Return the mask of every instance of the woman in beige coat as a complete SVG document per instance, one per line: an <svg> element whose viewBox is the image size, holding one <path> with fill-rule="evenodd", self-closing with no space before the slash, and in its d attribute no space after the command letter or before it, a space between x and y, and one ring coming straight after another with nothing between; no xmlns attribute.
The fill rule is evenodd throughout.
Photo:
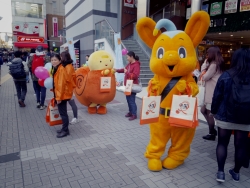
<svg viewBox="0 0 250 188"><path fill-rule="evenodd" d="M219 48L217 47L210 47L207 52L207 58L203 64L201 68L201 72L205 71L205 74L203 74L202 79L205 83L205 95L204 104L201 109L201 112L204 116L208 124L209 128L209 134L205 136L203 136L203 139L208 140L212 140L214 141L217 135L217 132L215 128L215 122L213 116L210 115L211 109L212 99L215 87L218 79L221 75L222 74L224 61L221 53Z"/></svg>

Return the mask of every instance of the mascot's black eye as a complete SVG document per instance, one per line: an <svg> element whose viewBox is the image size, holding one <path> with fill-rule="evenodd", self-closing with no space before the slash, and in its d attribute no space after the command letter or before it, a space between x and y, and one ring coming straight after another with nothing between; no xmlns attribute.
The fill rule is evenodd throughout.
<svg viewBox="0 0 250 188"><path fill-rule="evenodd" d="M180 47L178 51L180 58L186 58L187 54L186 49L184 47Z"/></svg>
<svg viewBox="0 0 250 188"><path fill-rule="evenodd" d="M111 60L110 61L111 63Z"/></svg>
<svg viewBox="0 0 250 188"><path fill-rule="evenodd" d="M101 60L100 63L102 62Z"/></svg>
<svg viewBox="0 0 250 188"><path fill-rule="evenodd" d="M164 50L165 52L164 48L160 47L159 49L158 47L157 53L158 54L156 54L158 59L162 59L164 54Z"/></svg>

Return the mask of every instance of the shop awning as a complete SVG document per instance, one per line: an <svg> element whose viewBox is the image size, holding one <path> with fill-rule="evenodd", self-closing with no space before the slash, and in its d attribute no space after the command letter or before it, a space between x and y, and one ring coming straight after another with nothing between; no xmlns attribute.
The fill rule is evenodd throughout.
<svg viewBox="0 0 250 188"><path fill-rule="evenodd" d="M41 46L45 47L43 48L48 48L48 44L46 43L34 43L20 42L14 42L14 46L22 48L35 48L40 45Z"/></svg>

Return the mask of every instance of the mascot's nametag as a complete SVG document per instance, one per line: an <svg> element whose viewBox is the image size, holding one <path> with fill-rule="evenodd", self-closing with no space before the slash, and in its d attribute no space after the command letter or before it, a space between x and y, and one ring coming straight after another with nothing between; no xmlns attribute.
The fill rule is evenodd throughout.
<svg viewBox="0 0 250 188"><path fill-rule="evenodd" d="M133 83L133 80L127 80L126 82L125 91L125 95L131 95Z"/></svg>
<svg viewBox="0 0 250 188"><path fill-rule="evenodd" d="M159 121L159 114L160 110L161 96L151 96L147 97L143 97L142 104L141 114L140 123L141 125L146 124L155 123Z"/></svg>
<svg viewBox="0 0 250 188"><path fill-rule="evenodd" d="M100 88L100 92L110 92L111 90L111 77L101 77Z"/></svg>

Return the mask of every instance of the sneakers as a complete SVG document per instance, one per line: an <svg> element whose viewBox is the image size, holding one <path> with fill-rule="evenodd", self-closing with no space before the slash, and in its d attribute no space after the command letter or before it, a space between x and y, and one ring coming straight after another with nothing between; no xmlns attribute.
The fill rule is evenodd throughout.
<svg viewBox="0 0 250 188"><path fill-rule="evenodd" d="M131 121L137 119L137 116L135 115L131 115L131 118L130 116L129 121Z"/></svg>
<svg viewBox="0 0 250 188"><path fill-rule="evenodd" d="M71 124L75 124L79 121L78 120L77 118L73 118L71 122L69 123Z"/></svg>
<svg viewBox="0 0 250 188"><path fill-rule="evenodd" d="M231 175L233 179L234 180L232 181L239 182L240 178L240 174L239 173L235 173L233 169L230 169L229 171L229 175Z"/></svg>
<svg viewBox="0 0 250 188"><path fill-rule="evenodd" d="M38 101L37 106L37 108L40 108L40 103Z"/></svg>
<svg viewBox="0 0 250 188"><path fill-rule="evenodd" d="M131 117L133 115L129 112L124 116L127 117Z"/></svg>
<svg viewBox="0 0 250 188"><path fill-rule="evenodd" d="M225 173L221 171L218 171L216 175L216 180L219 182L225 182Z"/></svg>
<svg viewBox="0 0 250 188"><path fill-rule="evenodd" d="M216 135L212 134L208 134L208 135L202 137L203 139L208 140L215 141Z"/></svg>
<svg viewBox="0 0 250 188"><path fill-rule="evenodd" d="M40 110L44 110L47 106L43 105L44 106L40 106Z"/></svg>

